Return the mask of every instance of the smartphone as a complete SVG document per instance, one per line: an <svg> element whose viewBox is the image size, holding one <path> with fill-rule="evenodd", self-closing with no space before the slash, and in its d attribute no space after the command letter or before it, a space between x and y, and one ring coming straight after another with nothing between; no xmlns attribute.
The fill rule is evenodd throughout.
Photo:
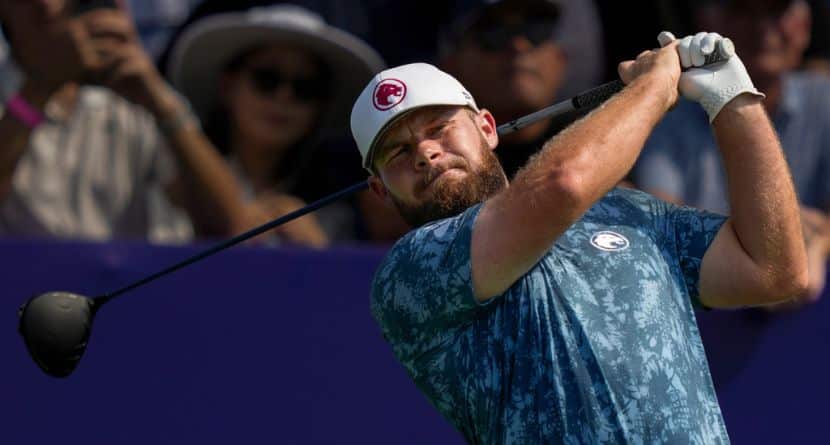
<svg viewBox="0 0 830 445"><path fill-rule="evenodd" d="M117 0L75 0L75 4L73 10L73 15L79 15L96 9L107 8L118 8Z"/></svg>

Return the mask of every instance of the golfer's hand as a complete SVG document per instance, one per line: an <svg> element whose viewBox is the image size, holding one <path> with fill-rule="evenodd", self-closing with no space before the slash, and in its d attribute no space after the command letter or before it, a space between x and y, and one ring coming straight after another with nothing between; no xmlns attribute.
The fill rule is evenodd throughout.
<svg viewBox="0 0 830 445"><path fill-rule="evenodd" d="M711 123L723 107L733 99L742 94L749 94L761 97L765 97L754 86L743 64L737 54L733 55L725 62L704 66L706 56L714 52L719 42L723 40L722 36L716 33L709 33L701 32L691 36L686 36L678 41L671 33L664 31L658 37L659 42L664 46L675 43L682 67L687 70L681 75L679 84L680 92L685 98L700 103L707 113Z"/></svg>
<svg viewBox="0 0 830 445"><path fill-rule="evenodd" d="M622 81L627 85L638 80L643 80L656 87L667 96L666 110L670 109L678 99L678 84L681 73L679 60L676 48L677 42L672 42L662 48L644 51L638 55L636 59L622 62L618 66L618 72Z"/></svg>

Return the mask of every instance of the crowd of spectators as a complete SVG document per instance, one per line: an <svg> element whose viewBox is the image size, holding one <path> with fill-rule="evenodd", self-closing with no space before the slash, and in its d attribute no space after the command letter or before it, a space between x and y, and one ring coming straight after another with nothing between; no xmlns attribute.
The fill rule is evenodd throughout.
<svg viewBox="0 0 830 445"><path fill-rule="evenodd" d="M802 219L810 264L811 283L808 299L817 299L824 286L825 266L830 245L830 221L827 216L830 204L830 83L826 75L799 69L805 62L805 53L810 45L811 23L811 8L806 0L721 0L703 3L693 19L698 28L717 31L732 38L749 73L758 89L766 94L764 105L774 124L793 175L793 179L802 207ZM666 200L722 213L729 213L726 178L707 116L700 108L687 101L682 101L655 129L632 173L634 185Z"/></svg>
<svg viewBox="0 0 830 445"><path fill-rule="evenodd" d="M0 236L100 239L131 238L170 243L230 235L296 209L366 177L346 126L351 103L372 75L389 65L421 61L431 62L457 77L500 122L507 122L616 77L617 63L656 43L655 35L666 28L681 36L700 30L716 31L733 39L757 87L767 95L765 104L779 132L803 207L804 233L810 247L814 297L823 289L824 265L830 244L830 79L829 1L823 0L643 0L634 14L623 10L633 4L608 0L401 1L385 0L302 0L286 2L259 0L94 0L11 0L0 3L0 20L5 38L0 44L0 98L4 104L0 124ZM630 176L630 183L665 199L720 212L729 212L721 164L705 114L690 103L680 103L657 128ZM265 244L289 243L317 247L344 242L391 243L410 228L367 192L259 238ZM504 138L496 154L511 177L542 144L580 116L576 114L542 121Z"/></svg>

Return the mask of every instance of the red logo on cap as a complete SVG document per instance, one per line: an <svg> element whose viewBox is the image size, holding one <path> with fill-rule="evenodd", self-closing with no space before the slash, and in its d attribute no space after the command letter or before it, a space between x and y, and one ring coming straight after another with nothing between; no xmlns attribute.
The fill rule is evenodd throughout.
<svg viewBox="0 0 830 445"><path fill-rule="evenodd" d="M390 78L382 81L375 88L373 96L373 102L375 107L379 110L384 111L389 109L402 102L406 95L407 89L406 85L400 80Z"/></svg>

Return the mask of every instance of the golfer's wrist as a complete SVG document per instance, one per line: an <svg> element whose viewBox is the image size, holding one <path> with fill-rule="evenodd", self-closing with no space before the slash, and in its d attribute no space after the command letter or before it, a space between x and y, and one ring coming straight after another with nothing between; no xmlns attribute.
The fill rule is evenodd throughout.
<svg viewBox="0 0 830 445"><path fill-rule="evenodd" d="M724 125L732 125L739 119L747 117L751 114L765 113L762 102L762 97L747 91L736 96L727 102L718 110L716 115L711 118L711 122L713 126Z"/></svg>
<svg viewBox="0 0 830 445"><path fill-rule="evenodd" d="M677 101L679 94L677 87L677 83L669 76L655 72L642 75L638 77L632 82L632 86L641 90L643 94L656 99L656 103L660 106L660 111L664 113L669 111Z"/></svg>

